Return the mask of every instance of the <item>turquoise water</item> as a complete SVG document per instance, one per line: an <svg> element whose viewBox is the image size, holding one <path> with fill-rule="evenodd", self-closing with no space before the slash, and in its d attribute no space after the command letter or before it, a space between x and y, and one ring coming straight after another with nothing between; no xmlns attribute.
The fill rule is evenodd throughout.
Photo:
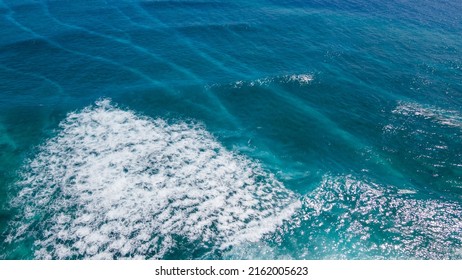
<svg viewBox="0 0 462 280"><path fill-rule="evenodd" d="M0 259L110 259L133 258L190 259L461 259L462 251L462 1L437 1L312 1L57 1L1 0L0 5Z"/></svg>

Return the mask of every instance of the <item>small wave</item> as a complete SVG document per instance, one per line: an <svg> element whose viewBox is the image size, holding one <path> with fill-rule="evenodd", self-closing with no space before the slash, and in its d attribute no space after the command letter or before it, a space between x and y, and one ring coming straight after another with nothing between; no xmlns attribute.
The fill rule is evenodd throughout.
<svg viewBox="0 0 462 280"><path fill-rule="evenodd" d="M313 77L312 75L304 74L300 74L298 75L292 75L287 77L288 81L297 82L302 85L311 83L313 79Z"/></svg>
<svg viewBox="0 0 462 280"><path fill-rule="evenodd" d="M258 86L263 87L269 86L275 83L283 84L294 83L300 86L309 85L314 79L313 75L309 74L295 74L291 75L287 75L272 77L268 77L252 80L243 80L235 81L226 85L235 88L250 87L254 87ZM224 86L221 84L214 84L206 87L210 88Z"/></svg>
<svg viewBox="0 0 462 280"><path fill-rule="evenodd" d="M307 196L303 202L303 214L299 215L300 228L310 228L308 244L309 248L300 250L300 255L296 258L351 259L355 258L366 259L370 258L377 259L437 259L460 258L457 248L462 248L462 207L456 203L418 196L414 190L397 188L360 180L349 175L335 177L325 176L320 186Z"/></svg>
<svg viewBox="0 0 462 280"><path fill-rule="evenodd" d="M22 189L12 203L20 212L7 238L7 242L12 243L27 238L35 240L34 249L36 259L72 259L161 258L176 246L177 237L205 250L223 250L247 241L255 242L276 229L300 207L300 202L295 194L285 188L273 175L266 172L256 163L244 157L228 151L221 145L200 125L181 122L170 124L161 119L150 119L112 105L109 100L103 100L78 112L70 113L60 125L60 133L40 147L37 155L26 166L17 187Z"/></svg>
<svg viewBox="0 0 462 280"><path fill-rule="evenodd" d="M407 116L414 116L423 118L437 123L446 126L460 128L462 129L462 117L460 113L456 111L451 110L447 110L433 106L426 105L422 105L417 103L412 103L400 102L396 108L391 113L396 114Z"/></svg>

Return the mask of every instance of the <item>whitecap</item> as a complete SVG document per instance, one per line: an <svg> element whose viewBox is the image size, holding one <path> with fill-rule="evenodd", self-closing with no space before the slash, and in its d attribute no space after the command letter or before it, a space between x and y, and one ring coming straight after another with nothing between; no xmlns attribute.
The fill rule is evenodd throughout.
<svg viewBox="0 0 462 280"><path fill-rule="evenodd" d="M291 75L287 77L288 81L297 82L301 85L303 85L311 83L313 80L313 76L309 74L299 74L297 75Z"/></svg>
<svg viewBox="0 0 462 280"><path fill-rule="evenodd" d="M240 80L232 82L225 85L235 89L240 89L244 87L268 87L276 83L284 84L293 83L298 84L296 85L302 86L309 85L314 79L313 74L295 74L287 75L271 76L250 80ZM224 84L213 84L205 87L208 89L216 87L220 87Z"/></svg>
<svg viewBox="0 0 462 280"><path fill-rule="evenodd" d="M132 111L119 109L108 100L103 100L80 111L71 113L62 121L58 135L42 144L37 154L24 168L21 181L17 183L18 195L11 204L20 212L6 240L10 244L26 238L35 240L34 249L36 259L70 259L161 258L175 247L179 238L206 250L223 250L245 242L256 242L275 230L294 214L301 204L298 198L271 174L263 170L260 165L243 156L228 151L201 126L193 123L179 122L171 124L161 119L153 119L138 115Z"/></svg>
<svg viewBox="0 0 462 280"><path fill-rule="evenodd" d="M462 129L462 116L459 112L452 110L448 110L444 109L434 106L426 105L422 105L417 103L409 102L400 102L396 108L391 113L406 116L413 116L418 117L429 120L444 126L454 127Z"/></svg>

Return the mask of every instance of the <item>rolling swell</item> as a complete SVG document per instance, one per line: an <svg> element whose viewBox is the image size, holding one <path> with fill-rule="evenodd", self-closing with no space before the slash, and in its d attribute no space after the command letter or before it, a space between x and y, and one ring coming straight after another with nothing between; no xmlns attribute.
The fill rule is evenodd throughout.
<svg viewBox="0 0 462 280"><path fill-rule="evenodd" d="M68 259L161 258L170 251L178 248L178 243L184 243L203 251L222 250L242 242L257 241L277 228L301 206L295 194L288 190L270 174L262 170L258 164L226 150L203 128L195 124L182 123L170 124L160 119L149 119L111 105L109 100L101 100L94 106L88 107L79 112L70 113L60 125L60 133L40 147L37 156L27 164L17 187L22 189L12 203L20 212L7 238L7 242L12 243L25 239L34 239L34 256L38 259Z"/></svg>

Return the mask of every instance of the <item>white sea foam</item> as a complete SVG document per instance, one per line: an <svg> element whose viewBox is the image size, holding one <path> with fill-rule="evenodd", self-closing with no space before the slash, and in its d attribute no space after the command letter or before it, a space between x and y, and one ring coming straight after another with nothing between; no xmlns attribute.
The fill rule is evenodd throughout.
<svg viewBox="0 0 462 280"><path fill-rule="evenodd" d="M291 83L295 83L301 86L307 85L311 83L314 79L313 75L309 74L295 74L291 75L275 76L270 77L266 77L253 80L240 80L231 83L227 85L233 88L252 87L260 86L258 87L264 87L269 86L275 83L280 83L284 84ZM207 86L212 89L213 87L222 86L221 84L215 84Z"/></svg>
<svg viewBox="0 0 462 280"><path fill-rule="evenodd" d="M430 120L441 125L452 127L461 128L462 130L462 116L459 112L452 110L447 110L433 106L426 105L422 105L417 103L404 102L400 102L396 108L391 113L407 116L414 116L419 117Z"/></svg>
<svg viewBox="0 0 462 280"><path fill-rule="evenodd" d="M170 124L163 120L138 116L134 112L117 108L107 100L102 100L95 105L70 114L60 125L61 132L42 146L36 156L25 168L22 181L17 184L23 189L13 202L22 212L6 241L14 243L17 238L30 237L35 239L35 257L39 259L56 259L83 258L96 259L161 257L174 247L178 236L201 247L222 250L241 243L258 241L266 234L272 232L294 213L301 204L295 194L285 188L273 175L263 171L259 165L244 157L228 151L221 145L201 126L182 122Z"/></svg>
<svg viewBox="0 0 462 280"><path fill-rule="evenodd" d="M340 176L325 175L319 186L303 198L303 206L285 227L283 234L275 238L279 244L295 244L297 250L288 250L285 246L263 244L259 242L237 246L224 254L224 258L235 259L399 259L443 259L460 258L460 248L462 244L462 209L459 203L424 197L415 189L402 189L389 185L385 186L356 178L352 175Z"/></svg>
<svg viewBox="0 0 462 280"><path fill-rule="evenodd" d="M308 74L297 74L299 75L294 75L288 76L288 81L293 81L297 82L302 85L307 84L308 84L313 81L313 76Z"/></svg>

